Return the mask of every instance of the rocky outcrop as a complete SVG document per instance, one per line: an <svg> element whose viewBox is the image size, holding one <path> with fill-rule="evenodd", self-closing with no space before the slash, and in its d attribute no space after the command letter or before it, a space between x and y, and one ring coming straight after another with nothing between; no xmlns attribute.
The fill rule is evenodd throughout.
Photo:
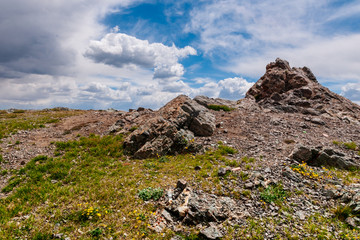
<svg viewBox="0 0 360 240"><path fill-rule="evenodd" d="M125 139L124 144L125 151L137 158L145 158L160 155L189 152L196 152L201 148L200 145L195 144L193 140L195 136L211 136L215 129L215 117L208 109L186 96L181 95L171 101L159 110L154 117L151 118L141 125Z"/></svg>
<svg viewBox="0 0 360 240"><path fill-rule="evenodd" d="M250 88L246 94L246 98L254 99L257 103L266 108L270 108L276 111L293 113L297 112L310 115L319 115L324 114L343 119L347 121L352 121L359 122L360 116L360 107L347 99L339 95L332 92L328 89L320 84L310 69L306 67L300 68L291 68L288 62L279 58L272 62L266 66L266 73Z"/></svg>
<svg viewBox="0 0 360 240"><path fill-rule="evenodd" d="M348 169L346 170L354 169L358 169L360 168L359 164L350 157L343 153L336 151L332 149L322 149L322 147L314 148L306 147L301 145L296 147L290 156L290 158L295 160L299 162L304 162L312 166L324 166L335 167L341 169Z"/></svg>

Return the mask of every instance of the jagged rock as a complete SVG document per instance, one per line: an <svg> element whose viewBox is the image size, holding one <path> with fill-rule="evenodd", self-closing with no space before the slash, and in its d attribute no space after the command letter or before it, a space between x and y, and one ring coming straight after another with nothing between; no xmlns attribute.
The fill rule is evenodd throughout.
<svg viewBox="0 0 360 240"><path fill-rule="evenodd" d="M305 162L309 165L316 166L326 166L335 167L341 169L353 169L360 168L360 166L350 158L346 158L344 154L333 150L334 149L324 149L323 151L321 147L317 148L311 148L300 145L296 147L289 157L299 162Z"/></svg>
<svg viewBox="0 0 360 240"><path fill-rule="evenodd" d="M282 173L282 175L295 182L301 182L301 180L289 167L285 167L285 168Z"/></svg>
<svg viewBox="0 0 360 240"><path fill-rule="evenodd" d="M266 66L266 73L250 88L246 94L246 98L254 99L257 103L266 108L270 108L277 111L283 112L308 114L317 116L325 113L340 119L339 113L347 110L341 118L345 118L345 115L351 121L359 123L360 115L360 107L347 99L339 95L332 92L327 88L318 83L314 75L309 68L305 67L301 68L291 68L287 61L277 58L275 62L272 62ZM321 121L314 121L314 123L323 125L325 122Z"/></svg>
<svg viewBox="0 0 360 240"><path fill-rule="evenodd" d="M212 194L208 194L201 191L195 191L188 187L187 188L185 183L180 181L175 189L169 192L174 192L171 201L165 198L165 207L166 211L170 213L172 217L172 219L176 219L181 222L188 225L207 224L211 222L215 222L220 223L227 219L236 208L237 208L236 203L234 200L228 197L220 197ZM177 192L183 188L183 189L179 194L174 194Z"/></svg>
<svg viewBox="0 0 360 240"><path fill-rule="evenodd" d="M148 120L125 139L124 144L124 148L126 152L133 155L137 158L145 158L160 155L189 152L195 152L200 150L201 146L196 144L193 142L194 136L208 136L212 135L215 129L215 116L204 107L186 96L182 95L171 101L158 111L158 115Z"/></svg>

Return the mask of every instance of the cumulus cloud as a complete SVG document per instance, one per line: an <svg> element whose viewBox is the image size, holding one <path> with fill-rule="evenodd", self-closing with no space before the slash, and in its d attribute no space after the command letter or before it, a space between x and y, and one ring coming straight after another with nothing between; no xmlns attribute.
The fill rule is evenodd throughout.
<svg viewBox="0 0 360 240"><path fill-rule="evenodd" d="M177 79L184 74L184 67L177 61L190 55L195 55L197 54L195 49L189 46L180 49L173 45L170 47L160 43L150 43L146 40L141 40L131 36L121 33L108 33L99 41L91 41L89 48L84 55L96 62L99 62L121 68L125 66L132 65L148 68L154 68L154 78L165 79L173 78Z"/></svg>
<svg viewBox="0 0 360 240"><path fill-rule="evenodd" d="M186 31L200 35L200 40L195 47L202 50L216 62L219 57L223 61L218 64L219 69L254 78L258 78L265 72L265 65L279 57L286 59L294 66L309 66L321 82L338 81L346 81L360 78L360 52L358 45L360 39L358 30L349 28L345 29L334 22L335 20L350 21L357 17L360 7L360 3L356 1L342 4L340 8L330 1L322 0L317 1L301 0L294 2L283 1L275 3L270 0L259 1L229 0L222 0L208 2L193 9L190 22L187 24Z"/></svg>
<svg viewBox="0 0 360 240"><path fill-rule="evenodd" d="M349 83L342 87L341 95L349 99L350 99L356 103L360 105L360 82L356 83Z"/></svg>
<svg viewBox="0 0 360 240"><path fill-rule="evenodd" d="M125 88L119 89L116 88L114 89L104 84L96 82L89 84L81 89L82 90L80 96L85 98L87 100L91 100L91 101L95 100L116 101L124 101L129 102L131 101L131 97L129 95L127 89L128 91L127 85Z"/></svg>
<svg viewBox="0 0 360 240"><path fill-rule="evenodd" d="M244 97L246 93L251 87L255 82L249 82L245 79L240 77L235 77L233 78L228 78L221 80L217 82L209 79L200 79L207 82L203 86L197 89L192 89L190 95L193 96L200 95L204 95L215 98L221 98L231 100L238 100Z"/></svg>

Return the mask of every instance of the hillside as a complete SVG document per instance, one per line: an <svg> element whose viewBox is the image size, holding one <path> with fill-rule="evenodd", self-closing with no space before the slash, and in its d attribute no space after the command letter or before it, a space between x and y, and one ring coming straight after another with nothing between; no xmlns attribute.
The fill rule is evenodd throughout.
<svg viewBox="0 0 360 240"><path fill-rule="evenodd" d="M0 112L0 188L0 239L239 239L360 239L360 107L347 99L332 92L320 84L309 68L291 68L288 62L277 59L266 66L266 72L247 93L245 98L234 101L197 96L193 99L183 95L177 97L158 110L140 108L128 112L111 110L107 111L80 111L61 108L33 111L13 110Z"/></svg>

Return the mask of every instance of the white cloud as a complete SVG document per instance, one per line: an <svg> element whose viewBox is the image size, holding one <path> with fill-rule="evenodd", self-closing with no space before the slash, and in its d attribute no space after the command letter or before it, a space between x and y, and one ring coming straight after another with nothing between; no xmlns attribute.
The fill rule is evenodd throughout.
<svg viewBox="0 0 360 240"><path fill-rule="evenodd" d="M220 69L253 78L259 78L265 71L265 65L279 57L288 60L292 66L309 66L321 82L342 81L344 85L348 80L360 80L360 49L358 45L360 38L359 32L344 31L339 25L334 25L331 21L338 18L347 19L355 17L360 8L359 2L345 4L340 8L333 6L331 1L322 0L316 1L307 0L274 2L270 0L259 1L227 0L216 0L194 9L191 14L192 18L187 26L186 31L199 34L200 42L194 46L204 51L209 56L213 56L213 60ZM221 62L216 59L221 58Z"/></svg>
<svg viewBox="0 0 360 240"><path fill-rule="evenodd" d="M209 79L205 79L206 83L201 87L197 89L191 89L191 96L204 95L215 98L221 98L231 100L238 100L244 97L249 88L255 83L251 82L248 82L245 78L235 77L233 78L228 78L221 80L217 82L213 81L209 81Z"/></svg>
<svg viewBox="0 0 360 240"><path fill-rule="evenodd" d="M356 83L349 83L342 87L342 90L341 95L349 99L350 99L356 103L360 105L360 81Z"/></svg>
<svg viewBox="0 0 360 240"><path fill-rule="evenodd" d="M187 57L189 55L196 55L196 50L189 46L179 49L174 45L170 47L166 46L161 43L150 43L146 40L141 40L131 36L121 33L109 33L103 37L100 41L93 41L91 42L88 50L86 51L85 56L95 61L121 68L130 65L134 65L146 68L154 68L154 78L165 79L173 78L178 79L184 74L184 68L178 61L183 58Z"/></svg>
<svg viewBox="0 0 360 240"><path fill-rule="evenodd" d="M248 83L245 79L236 77L234 78L229 78L219 81L218 86L220 90L219 95L218 97L232 100L237 100L244 97L249 88L251 88L251 86L255 83L249 82Z"/></svg>

